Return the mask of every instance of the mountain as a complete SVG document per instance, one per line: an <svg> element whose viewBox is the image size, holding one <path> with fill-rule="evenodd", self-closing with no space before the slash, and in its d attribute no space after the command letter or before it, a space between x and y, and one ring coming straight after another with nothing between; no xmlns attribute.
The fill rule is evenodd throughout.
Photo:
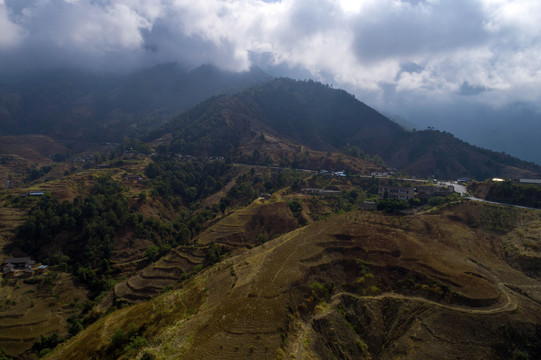
<svg viewBox="0 0 541 360"><path fill-rule="evenodd" d="M151 132L147 139L155 139L167 133L172 133L171 150L190 154L229 155L237 154L242 146L257 137L280 138L282 142L304 146L316 151L343 151L350 154L377 156L383 159L387 165L413 175L424 177L433 175L446 178L470 177L482 179L495 176L518 177L532 177L541 174L541 167L509 156L472 146L448 133L432 130L408 131L347 93L313 81L298 81L280 78L253 87L238 94L213 98L206 101Z"/></svg>
<svg viewBox="0 0 541 360"><path fill-rule="evenodd" d="M223 71L208 65L191 70L186 69L175 63L157 66L127 75L103 75L73 70L46 71L28 74L6 80L0 85L0 135L14 135L40 133L59 139L73 139L99 141L117 141L125 135L135 135L143 128L152 127L171 116L189 108L213 95L237 92L257 83L269 80L270 76L255 68L248 72L238 73Z"/></svg>

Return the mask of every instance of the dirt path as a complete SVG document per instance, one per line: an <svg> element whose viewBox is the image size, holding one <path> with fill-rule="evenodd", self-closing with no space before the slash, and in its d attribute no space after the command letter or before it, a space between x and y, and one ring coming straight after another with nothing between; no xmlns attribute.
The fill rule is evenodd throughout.
<svg viewBox="0 0 541 360"><path fill-rule="evenodd" d="M459 306L442 304L425 298L413 296L409 296L397 293L384 293L379 295L369 296L364 296L346 292L340 292L332 296L333 300L338 297L343 295L357 298L363 300L377 300L392 299L416 301L453 311L461 312L471 314L489 315L498 313L515 311L518 307L518 301L510 295L510 292L502 282L497 285L500 289L501 293L504 297L504 301L496 307L478 309Z"/></svg>

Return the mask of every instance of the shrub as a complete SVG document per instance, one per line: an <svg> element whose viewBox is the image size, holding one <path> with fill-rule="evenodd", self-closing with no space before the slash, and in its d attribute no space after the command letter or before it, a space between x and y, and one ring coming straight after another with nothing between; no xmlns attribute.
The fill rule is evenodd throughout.
<svg viewBox="0 0 541 360"><path fill-rule="evenodd" d="M143 337L139 336L135 336L130 339L130 343L124 348L124 351L136 350L141 348L147 346L148 344L147 340Z"/></svg>
<svg viewBox="0 0 541 360"><path fill-rule="evenodd" d="M124 330L122 329L117 329L113 334L111 338L111 345L116 348L120 348L126 341L126 334Z"/></svg>
<svg viewBox="0 0 541 360"><path fill-rule="evenodd" d="M397 212L401 210L407 209L411 206L407 202L403 200L393 199L384 199L382 200L378 200L377 202L377 206L378 210L380 210L386 213L393 213Z"/></svg>
<svg viewBox="0 0 541 360"><path fill-rule="evenodd" d="M437 206L442 204L445 202L445 198L440 196L437 196L433 197L428 200L428 204L431 206Z"/></svg>
<svg viewBox="0 0 541 360"><path fill-rule="evenodd" d="M156 357L152 354L148 352L146 352L141 356L141 360L154 360L155 358Z"/></svg>

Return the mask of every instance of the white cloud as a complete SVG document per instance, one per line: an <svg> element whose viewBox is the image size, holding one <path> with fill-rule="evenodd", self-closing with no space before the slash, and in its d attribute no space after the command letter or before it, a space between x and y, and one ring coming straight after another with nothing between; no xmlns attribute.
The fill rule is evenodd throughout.
<svg viewBox="0 0 541 360"><path fill-rule="evenodd" d="M22 36L22 29L10 20L8 14L8 10L6 7L4 0L0 0L0 49L8 49L16 45L21 40Z"/></svg>
<svg viewBox="0 0 541 360"><path fill-rule="evenodd" d="M274 1L240 0L0 0L0 49L4 50L0 63L5 68L75 64L90 67L128 70L134 68L174 60L193 65L212 63L228 69L245 70L257 59L265 58L265 64L309 71L315 77L364 94L372 92L375 105L382 107L391 100L387 96L426 96L442 97L459 93L466 83L472 89L490 89L492 99L504 101L529 101L541 96L541 3L537 0L451 0L316 0L308 2L291 0ZM481 101L489 101L484 91L469 91L470 97ZM415 71L410 71L403 64L417 64Z"/></svg>

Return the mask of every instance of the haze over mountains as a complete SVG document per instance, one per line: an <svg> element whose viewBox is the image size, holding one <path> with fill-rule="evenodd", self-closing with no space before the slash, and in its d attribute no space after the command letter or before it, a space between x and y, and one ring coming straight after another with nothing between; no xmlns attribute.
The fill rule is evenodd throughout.
<svg viewBox="0 0 541 360"><path fill-rule="evenodd" d="M256 69L242 73L237 73L220 70L212 66L206 65L190 70L175 63L170 63L157 66L127 75L106 74L77 70L62 69L46 71L38 71L11 78L0 85L0 134L4 135L37 133L49 135L58 139L100 141L118 141L125 135L136 135L183 111L213 95L236 92L256 83L268 80L272 77Z"/></svg>
<svg viewBox="0 0 541 360"><path fill-rule="evenodd" d="M227 72L207 65L189 71L176 64L165 64L125 76L104 76L76 71L54 71L37 73L5 83L1 89L0 113L1 135L43 133L59 140L101 142L119 142L124 136L140 136L151 130L150 140L169 131L181 131L182 147L174 137L170 148L178 152L224 156L232 147L264 133L286 139L292 143L320 151L354 151L358 153L381 157L386 164L417 176L435 176L448 178L473 177L480 179L496 176L515 177L533 177L540 173L538 166L514 159L507 155L472 147L449 134L431 130L408 131L347 93L313 81L296 81L284 78L271 81L271 77L256 68L244 73ZM198 143L209 141L213 148L187 147L186 142ZM159 124L194 106L196 107L159 128ZM217 97L195 105L211 96L229 93L224 97ZM230 111L225 123L215 123ZM247 124L236 124L242 117Z"/></svg>

